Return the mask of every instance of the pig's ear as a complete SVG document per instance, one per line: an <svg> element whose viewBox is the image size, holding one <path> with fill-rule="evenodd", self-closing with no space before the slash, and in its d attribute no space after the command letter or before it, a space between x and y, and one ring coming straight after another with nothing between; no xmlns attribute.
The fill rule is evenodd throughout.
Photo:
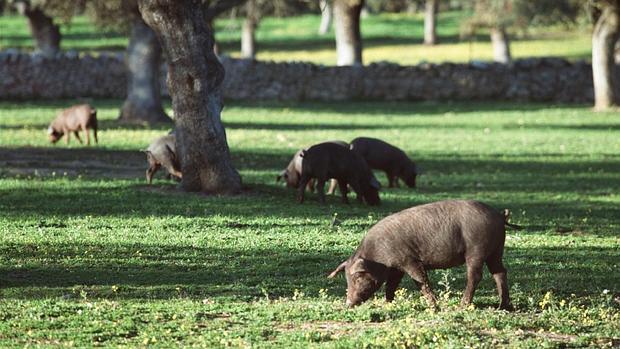
<svg viewBox="0 0 620 349"><path fill-rule="evenodd" d="M347 264L347 261L345 261L341 263L333 272L329 274L328 278L333 278L340 272L344 270Z"/></svg>
<svg viewBox="0 0 620 349"><path fill-rule="evenodd" d="M356 273L365 273L369 272L368 266L365 259L361 258L357 258L352 264L349 269L349 273L352 275Z"/></svg>
<svg viewBox="0 0 620 349"><path fill-rule="evenodd" d="M375 177L373 175L370 180L370 186L378 190L381 188L381 185Z"/></svg>

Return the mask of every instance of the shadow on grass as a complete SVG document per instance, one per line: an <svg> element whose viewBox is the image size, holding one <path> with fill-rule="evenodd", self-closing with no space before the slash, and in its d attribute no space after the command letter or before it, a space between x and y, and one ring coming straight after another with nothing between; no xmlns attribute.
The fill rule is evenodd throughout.
<svg viewBox="0 0 620 349"><path fill-rule="evenodd" d="M249 301L267 295L271 297L291 296L297 289L312 297L318 295L320 289L328 288L333 295L344 295L345 279L327 280L326 275L353 251L342 251L326 246L310 251L283 247L242 249L226 247L206 247L147 244L40 244L12 244L0 246L0 252L7 261L18 261L26 266L0 266L0 280L3 286L3 298L34 299L53 297L79 298L84 290L89 298L134 299L171 299L181 297L201 299L207 297L228 297ZM509 284L519 284L522 291L540 293L553 288L556 294L592 294L593 290L613 287L620 282L620 275L612 270L619 254L613 247L603 248L577 245L569 247L508 248L504 259L509 269ZM492 279L486 271L478 293L495 294ZM461 291L464 283L464 267L453 270L455 290ZM432 273L431 277L435 290L440 290L437 273ZM415 290L410 279L406 278L402 286ZM206 231L202 239L209 239Z"/></svg>
<svg viewBox="0 0 620 349"><path fill-rule="evenodd" d="M1 177L14 178L18 176L24 181L31 181L32 185L15 189L9 185L0 189L0 207L6 215L17 217L39 217L43 219L81 215L131 217L167 216L196 217L217 214L254 219L265 217L294 218L312 218L332 214L334 209L346 215L362 215L372 212L381 216L417 204L439 199L458 198L477 198L497 207L526 212L537 221L537 226L529 228L545 231L557 224L566 224L578 228L583 217L596 221L598 227L610 227L620 215L620 209L605 198L616 193L616 185L620 171L620 157L614 156L600 160L574 159L569 162L553 161L554 156L562 160L563 154L519 154L519 159L466 157L457 158L444 155L415 159L427 171L421 178L417 189L381 189L383 201L381 207L368 207L352 201L351 205L341 204L337 195L328 198L328 207L318 205L315 193L308 195L307 202L301 206L296 203L295 192L275 183L275 175L287 165L293 153L234 150L232 154L233 161L242 172L246 171L244 182L246 189L242 195L230 197L218 197L184 193L176 189L173 181L148 187L143 180L146 167L145 155L136 151L112 151L103 149L31 148L0 148ZM45 184L53 177L52 170L59 175L67 171L67 182ZM584 231L589 234L606 234L611 227L601 231ZM602 199L596 202L589 199L593 195Z"/></svg>

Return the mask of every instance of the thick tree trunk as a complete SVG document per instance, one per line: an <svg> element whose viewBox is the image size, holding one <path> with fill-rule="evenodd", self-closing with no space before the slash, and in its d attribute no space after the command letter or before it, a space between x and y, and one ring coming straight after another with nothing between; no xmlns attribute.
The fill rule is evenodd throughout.
<svg viewBox="0 0 620 349"><path fill-rule="evenodd" d="M490 33L492 44L494 61L497 62L506 64L511 62L510 44L508 36L504 28L500 27L494 27L490 29Z"/></svg>
<svg viewBox="0 0 620 349"><path fill-rule="evenodd" d="M165 51L169 66L168 85L171 92L176 125L176 145L183 175L181 185L184 190L220 194L237 194L241 188L241 177L232 165L225 131L220 119L223 106L221 95L221 87L224 77L224 69L213 51L213 36L206 23L200 0L138 0L139 8L146 23L156 32Z"/></svg>
<svg viewBox="0 0 620 349"><path fill-rule="evenodd" d="M335 24L335 29L337 56L337 66L358 65L362 65L362 43L360 29L360 16L364 1L362 0L333 0L333 12Z"/></svg>
<svg viewBox="0 0 620 349"><path fill-rule="evenodd" d="M39 52L48 57L54 57L60 50L60 42L61 36L58 25L55 25L52 18L44 14L42 10L35 8L33 9L29 7L24 10L24 15L28 18L28 22L31 33L34 40L35 41L36 51Z"/></svg>
<svg viewBox="0 0 620 349"><path fill-rule="evenodd" d="M424 44L429 45L433 45L437 44L436 29L436 17L438 4L438 0L426 0L425 7L424 35Z"/></svg>
<svg viewBox="0 0 620 349"><path fill-rule="evenodd" d="M331 3L327 0L321 0L319 5L321 10L321 21L320 26L318 32L319 35L324 35L328 33L331 27L332 21L332 16L333 12Z"/></svg>
<svg viewBox="0 0 620 349"><path fill-rule="evenodd" d="M256 47L255 32L259 21L259 17L258 10L256 6L256 0L249 0L246 4L246 17L243 24L242 28L241 39L241 57L244 58L254 59L256 55Z"/></svg>
<svg viewBox="0 0 620 349"><path fill-rule="evenodd" d="M602 11L594 27L592 39L592 60L593 78L595 101L595 110L605 110L617 105L618 101L614 88L616 84L615 78L614 46L620 37L620 8L613 6L606 6Z"/></svg>
<svg viewBox="0 0 620 349"><path fill-rule="evenodd" d="M161 64L161 47L153 30L137 15L132 24L132 30L127 52L126 62L128 73L128 85L127 96L120 113L119 119L126 122L149 123L172 122L162 107L160 78L161 74L160 68Z"/></svg>

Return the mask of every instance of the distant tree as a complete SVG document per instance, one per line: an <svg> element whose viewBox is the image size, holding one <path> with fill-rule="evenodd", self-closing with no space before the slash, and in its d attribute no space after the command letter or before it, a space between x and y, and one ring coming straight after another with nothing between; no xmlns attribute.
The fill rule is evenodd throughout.
<svg viewBox="0 0 620 349"><path fill-rule="evenodd" d="M53 18L44 11L45 0L9 0L9 5L13 6L19 13L27 18L29 27L34 41L35 51L49 57L55 57L60 51L61 32L58 25L54 23Z"/></svg>
<svg viewBox="0 0 620 349"><path fill-rule="evenodd" d="M261 15L259 7L258 0L247 0L245 7L245 18L242 26L241 39L241 57L254 59L256 55L256 44L255 33L260 21Z"/></svg>
<svg viewBox="0 0 620 349"><path fill-rule="evenodd" d="M177 152L180 160L183 175L181 186L184 190L220 194L235 194L241 191L241 177L232 164L227 143L225 130L220 119L223 106L221 95L221 87L224 77L224 69L213 50L213 36L205 18L209 19L209 9L205 9L202 2L198 0L138 0L140 11L144 20L156 33L163 47L169 65L168 84L172 98L175 115ZM229 5L236 0L228 0L225 5Z"/></svg>
<svg viewBox="0 0 620 349"><path fill-rule="evenodd" d="M360 27L360 17L361 11L364 5L364 0L333 0L333 12L335 24L335 33L337 56L337 66L358 65L362 65L362 41Z"/></svg>
<svg viewBox="0 0 620 349"><path fill-rule="evenodd" d="M495 61L508 64L511 60L510 44L508 30L515 27L524 28L533 24L548 24L573 22L583 7L583 3L578 0L475 0L474 2L464 1L463 5L473 9L473 16L464 23L465 33L472 34L479 28L489 28L493 50L493 56Z"/></svg>
<svg viewBox="0 0 620 349"><path fill-rule="evenodd" d="M269 15L279 17L296 15L308 9L308 4L303 0L247 0L244 6L240 7L240 11L245 17L242 25L241 38L241 58L255 58L257 49L255 34L262 18Z"/></svg>
<svg viewBox="0 0 620 349"><path fill-rule="evenodd" d="M590 2L590 12L594 25L592 37L592 60L593 78L595 101L594 110L606 110L618 105L619 99L615 92L615 88L618 83L615 78L615 72L616 66L614 58L614 49L620 37L620 0L594 0Z"/></svg>
<svg viewBox="0 0 620 349"><path fill-rule="evenodd" d="M333 11L331 1L327 0L320 0L319 6L321 11L321 20L318 32L320 36L328 33L331 27L333 16Z"/></svg>
<svg viewBox="0 0 620 349"><path fill-rule="evenodd" d="M425 8L424 31L424 43L427 45L433 45L437 44L436 27L436 16L438 9L439 0L425 0Z"/></svg>

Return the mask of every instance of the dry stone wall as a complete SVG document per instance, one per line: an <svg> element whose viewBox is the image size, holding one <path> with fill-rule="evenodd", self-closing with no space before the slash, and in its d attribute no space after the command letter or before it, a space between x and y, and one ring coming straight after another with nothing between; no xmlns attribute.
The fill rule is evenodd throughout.
<svg viewBox="0 0 620 349"><path fill-rule="evenodd" d="M519 60L509 65L480 62L465 64L422 64L415 66L403 66L387 63L372 64L362 67L343 67L323 66L300 62L278 63L235 59L223 57L222 62L227 70L223 89L225 98L229 100L274 100L289 101L316 100L323 101L368 100L408 101L489 100L536 101L570 103L591 103L593 99L592 74L590 64L585 62L571 62L555 58L536 58ZM91 97L98 98L125 98L127 78L123 53L104 53L96 57L69 52L53 58L46 58L40 55L8 51L0 52L0 99L49 99ZM166 85L162 83L163 94L167 96Z"/></svg>

